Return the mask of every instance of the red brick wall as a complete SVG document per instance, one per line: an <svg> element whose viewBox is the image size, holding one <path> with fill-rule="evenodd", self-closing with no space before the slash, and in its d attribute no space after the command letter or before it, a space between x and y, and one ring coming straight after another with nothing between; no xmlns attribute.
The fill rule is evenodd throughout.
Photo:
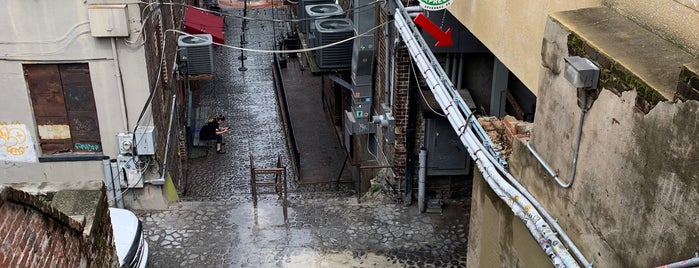
<svg viewBox="0 0 699 268"><path fill-rule="evenodd" d="M100 216L95 218L91 235L87 237L83 236L83 224L74 220L43 202L37 197L8 187L0 186L0 237L2 241L0 245L0 267L114 267L118 266L109 219L106 215L106 205L101 206Z"/></svg>
<svg viewBox="0 0 699 268"><path fill-rule="evenodd" d="M406 47L399 47L395 52L395 77L393 101L393 112L396 124L395 131L395 141L393 165L396 176L401 178L405 178L405 167L407 160L406 136L407 132L409 107L410 65L410 58Z"/></svg>
<svg viewBox="0 0 699 268"><path fill-rule="evenodd" d="M144 33L147 37L145 45L145 54L150 86L151 90L157 90L152 102L152 108L157 138L157 155L162 160L165 154L164 150L167 137L170 110L172 102L172 96L179 90L177 81L174 81L173 72L173 63L177 55L177 36L175 32L166 32L167 29L181 29L180 23L184 16L184 6L178 5L162 5L159 14L153 16L145 22ZM177 186L184 176L184 167L177 154L177 138L185 138L179 135L180 129L184 133L184 126L178 126L175 122L183 122L177 119L186 108L183 101L185 96L180 94L173 125L168 156L168 172ZM164 1L164 2L179 3L196 3L196 1L176 0ZM162 46L162 40L165 40L164 57L161 53ZM158 80L158 71L162 63L163 66Z"/></svg>

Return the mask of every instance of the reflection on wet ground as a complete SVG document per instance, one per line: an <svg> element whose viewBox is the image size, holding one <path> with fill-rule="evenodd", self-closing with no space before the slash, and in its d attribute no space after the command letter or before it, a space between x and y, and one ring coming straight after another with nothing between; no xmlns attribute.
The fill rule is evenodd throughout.
<svg viewBox="0 0 699 268"><path fill-rule="evenodd" d="M387 198L359 203L353 192L353 184L341 184L337 192L334 184L298 185L289 177L288 218L284 217L282 201L271 188L261 188L256 208L251 197L249 155L255 156L255 166L272 168L280 155L285 166L290 167L284 132L278 112L272 76L272 53L245 53L247 71L241 73L240 51L218 47L216 53L215 79L201 83L200 106L209 107L213 114L224 113L232 132L225 138L227 154L212 154L189 161L188 180L183 201L174 203L166 211L138 211L151 249L150 267L465 267L469 209L468 202L447 200L443 214L419 214L416 206L406 207ZM272 26L272 22L258 21L248 24L247 47L264 50L273 50L274 34L280 32ZM231 44L239 43L241 23L239 19L229 19L226 28L226 43ZM281 18L282 8L248 9L248 15L260 18ZM223 9L230 15L242 15L241 9Z"/></svg>

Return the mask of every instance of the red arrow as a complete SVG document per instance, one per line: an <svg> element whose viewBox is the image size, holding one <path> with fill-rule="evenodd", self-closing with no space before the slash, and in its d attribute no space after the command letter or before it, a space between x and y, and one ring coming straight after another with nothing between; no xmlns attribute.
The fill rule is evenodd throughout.
<svg viewBox="0 0 699 268"><path fill-rule="evenodd" d="M421 27L434 37L437 41L435 45L436 47L445 46L451 46L453 45L451 32L449 28L444 33L440 28L421 13L420 13L415 17L414 21L417 25Z"/></svg>

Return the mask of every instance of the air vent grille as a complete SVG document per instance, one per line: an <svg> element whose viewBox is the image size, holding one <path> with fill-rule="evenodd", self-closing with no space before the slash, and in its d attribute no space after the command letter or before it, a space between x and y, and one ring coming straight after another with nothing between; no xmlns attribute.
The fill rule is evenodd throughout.
<svg viewBox="0 0 699 268"><path fill-rule="evenodd" d="M306 7L307 6L311 5L324 4L331 4L335 2L332 0L300 0L298 6L297 14L301 20L300 22L299 20L299 26L300 30L303 34L308 32L309 24L307 20L304 20L307 18Z"/></svg>
<svg viewBox="0 0 699 268"><path fill-rule="evenodd" d="M315 5L310 5L306 6L305 12L308 19L306 22L308 24L307 28L309 32L308 37L308 43L310 47L318 46L317 37L315 29L315 21L321 19L339 18L343 18L344 14L342 7L336 4L319 4Z"/></svg>
<svg viewBox="0 0 699 268"><path fill-rule="evenodd" d="M316 20L315 23L316 34L318 46L326 45L348 39L354 36L354 29L352 20L348 19L323 19L321 20ZM353 44L352 40L319 50L316 52L316 62L320 68L341 68L351 66Z"/></svg>
<svg viewBox="0 0 699 268"><path fill-rule="evenodd" d="M186 74L190 75L213 74L213 59L212 36L209 34L197 34L199 35L188 36L180 36L178 39L178 45L180 49L179 54L180 63L181 63Z"/></svg>

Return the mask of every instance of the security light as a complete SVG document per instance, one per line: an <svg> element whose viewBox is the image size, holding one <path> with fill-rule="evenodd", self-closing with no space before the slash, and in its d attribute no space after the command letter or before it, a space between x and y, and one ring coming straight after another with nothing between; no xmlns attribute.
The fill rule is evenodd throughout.
<svg viewBox="0 0 699 268"><path fill-rule="evenodd" d="M564 77L572 84L577 88L592 89L596 89L598 83L600 70L595 64L588 59L577 56L573 56L571 57L565 57L564 59L566 64L565 68Z"/></svg>

